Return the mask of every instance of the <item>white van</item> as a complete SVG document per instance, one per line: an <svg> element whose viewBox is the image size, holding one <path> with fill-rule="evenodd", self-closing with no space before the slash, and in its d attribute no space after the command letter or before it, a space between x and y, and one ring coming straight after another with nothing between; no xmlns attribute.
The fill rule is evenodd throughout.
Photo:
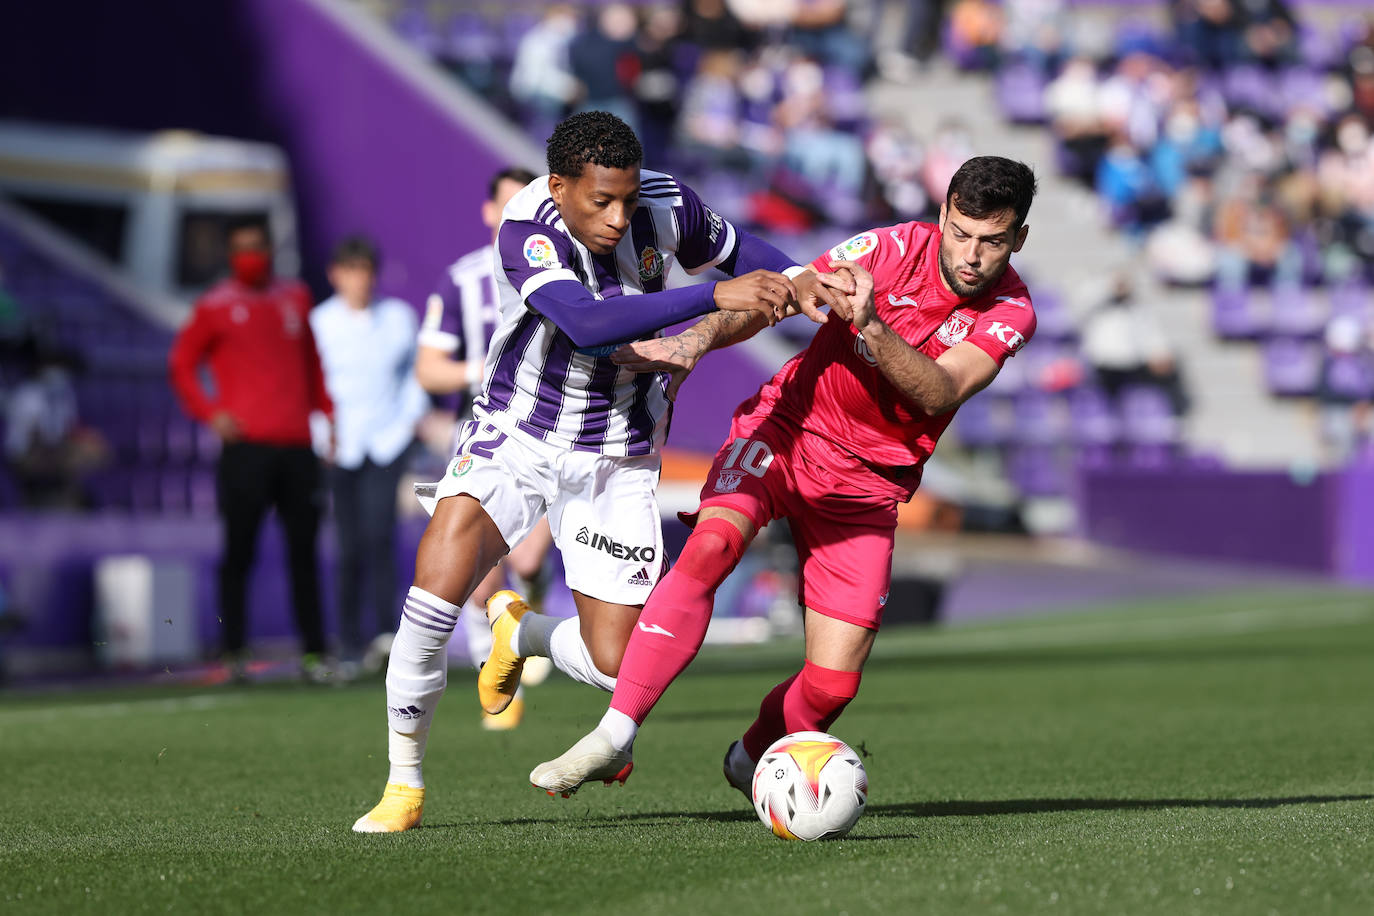
<svg viewBox="0 0 1374 916"><path fill-rule="evenodd" d="M228 222L240 216L258 216L268 221L274 241L276 271L291 276L300 270L295 221L286 156L274 145L175 131L140 133L0 120L0 194L93 249L125 272L137 286L162 296L188 303L226 272L225 229Z"/></svg>

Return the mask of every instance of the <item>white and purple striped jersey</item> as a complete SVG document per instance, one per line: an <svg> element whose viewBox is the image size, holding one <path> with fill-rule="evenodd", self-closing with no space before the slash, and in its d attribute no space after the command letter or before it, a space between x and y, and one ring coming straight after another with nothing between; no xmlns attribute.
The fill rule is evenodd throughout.
<svg viewBox="0 0 1374 916"><path fill-rule="evenodd" d="M499 319L496 273L495 246L489 244L466 254L449 266L434 292L427 298L424 317L417 338L419 345L435 348L467 364L467 395L470 400L480 393L488 346Z"/></svg>
<svg viewBox="0 0 1374 916"><path fill-rule="evenodd" d="M740 242L735 229L703 203L696 193L667 174L642 169L640 200L627 231L612 254L594 255L575 239L560 217L548 189L548 176L537 178L506 205L497 243L500 271L496 274L501 322L491 343L483 390L474 407L499 427L514 428L558 447L619 456L638 456L656 453L666 436L670 408L664 374L629 372L608 359L616 345L579 349L554 323L526 306L529 295L556 280L576 280L600 300L660 292L673 258L689 273L696 274L731 258ZM633 303L620 301L607 308L633 308Z"/></svg>

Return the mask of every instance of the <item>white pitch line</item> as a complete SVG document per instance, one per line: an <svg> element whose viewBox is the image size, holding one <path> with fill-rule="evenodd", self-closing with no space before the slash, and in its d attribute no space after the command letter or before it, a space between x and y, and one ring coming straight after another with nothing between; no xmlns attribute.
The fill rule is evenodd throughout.
<svg viewBox="0 0 1374 916"><path fill-rule="evenodd" d="M1088 644L1113 644L1146 641L1166 641L1195 637L1345 626L1374 620L1374 599L1310 608L1296 607L1277 609L1247 610L1197 617L1137 619L1124 614L1119 619L1056 623L1024 629L984 631L946 630L915 646L916 651L937 654L947 651L980 650L993 651L1006 648L1047 648ZM912 646L902 646L902 653L910 652Z"/></svg>
<svg viewBox="0 0 1374 916"><path fill-rule="evenodd" d="M33 719L47 719L54 716L88 718L102 718L147 713L175 713L189 711L201 711L242 703L244 698L236 696L206 694L183 697L67 705L57 704L41 707L28 707L20 709L0 709L0 722L23 721Z"/></svg>

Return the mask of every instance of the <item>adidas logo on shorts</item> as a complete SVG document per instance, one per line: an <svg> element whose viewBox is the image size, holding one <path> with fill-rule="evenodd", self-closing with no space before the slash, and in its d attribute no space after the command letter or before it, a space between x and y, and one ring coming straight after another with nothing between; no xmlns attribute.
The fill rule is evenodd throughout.
<svg viewBox="0 0 1374 916"><path fill-rule="evenodd" d="M627 580L629 585L640 586L653 586L653 581L648 572L647 567L642 567L641 570Z"/></svg>
<svg viewBox="0 0 1374 916"><path fill-rule="evenodd" d="M422 717L426 714L425 711L413 705L409 705L404 707L388 707L388 712L396 717L406 719L417 719Z"/></svg>

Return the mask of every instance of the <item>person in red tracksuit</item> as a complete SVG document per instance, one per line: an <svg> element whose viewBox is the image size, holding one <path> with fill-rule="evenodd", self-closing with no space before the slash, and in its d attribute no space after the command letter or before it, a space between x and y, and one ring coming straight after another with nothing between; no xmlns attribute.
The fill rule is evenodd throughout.
<svg viewBox="0 0 1374 916"><path fill-rule="evenodd" d="M309 416L313 410L333 415L308 317L312 302L308 289L297 280L273 277L269 234L264 222L246 219L231 223L228 234L230 277L213 286L197 301L190 318L173 343L169 360L171 383L188 414L211 427L223 442L217 473L217 496L224 529L224 552L219 570L219 598L223 648L237 680L245 676L246 588L262 520L269 507L276 507L286 535L295 620L303 643L303 673L316 680L327 675L315 548L322 501L321 467L311 447ZM213 379L213 395L201 386L198 370L205 363Z"/></svg>

